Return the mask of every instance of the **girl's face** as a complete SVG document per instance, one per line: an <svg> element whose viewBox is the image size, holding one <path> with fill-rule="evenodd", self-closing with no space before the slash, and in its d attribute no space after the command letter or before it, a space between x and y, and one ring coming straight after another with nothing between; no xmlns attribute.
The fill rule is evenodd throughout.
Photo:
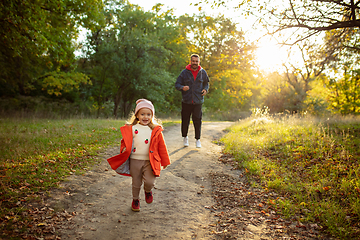
<svg viewBox="0 0 360 240"><path fill-rule="evenodd" d="M142 108L137 112L136 116L139 120L139 124L146 126L147 125L150 123L151 123L152 117L152 111L150 109L146 108Z"/></svg>

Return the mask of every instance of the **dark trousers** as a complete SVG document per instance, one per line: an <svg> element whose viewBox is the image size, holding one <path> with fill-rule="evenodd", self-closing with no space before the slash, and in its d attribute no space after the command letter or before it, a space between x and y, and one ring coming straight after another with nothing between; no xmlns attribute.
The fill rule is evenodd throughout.
<svg viewBox="0 0 360 240"><path fill-rule="evenodd" d="M195 131L195 139L200 139L201 134L202 114L202 104L198 104L194 105L195 104L190 104L182 103L182 107L181 114L182 120L181 127L182 137L186 137L188 134L188 130L190 122L190 117L192 114L192 119Z"/></svg>

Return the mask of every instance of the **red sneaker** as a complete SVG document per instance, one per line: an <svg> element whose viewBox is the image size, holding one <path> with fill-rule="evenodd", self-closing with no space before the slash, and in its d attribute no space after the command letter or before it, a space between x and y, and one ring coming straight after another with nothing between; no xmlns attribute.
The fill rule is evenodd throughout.
<svg viewBox="0 0 360 240"><path fill-rule="evenodd" d="M133 200L132 203L132 210L138 212L136 211L140 211L140 204L139 199L135 199L137 200Z"/></svg>
<svg viewBox="0 0 360 240"><path fill-rule="evenodd" d="M153 196L152 191L148 192L145 192L145 197L146 203L150 204L151 203L153 202Z"/></svg>

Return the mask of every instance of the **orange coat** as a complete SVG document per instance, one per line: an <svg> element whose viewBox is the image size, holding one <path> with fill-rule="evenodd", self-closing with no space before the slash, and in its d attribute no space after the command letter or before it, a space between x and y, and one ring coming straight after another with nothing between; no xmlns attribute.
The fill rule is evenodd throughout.
<svg viewBox="0 0 360 240"><path fill-rule="evenodd" d="M107 160L113 170L114 170L119 174L127 176L130 176L130 157L132 150L133 137L132 130L132 125L125 125L120 128L122 135L120 150L120 154L119 154L108 159ZM170 164L170 160L164 138L162 133L163 129L161 126L156 126L152 131L150 142L149 153L149 157L151 165L153 171L155 176L160 176L161 166L166 166Z"/></svg>

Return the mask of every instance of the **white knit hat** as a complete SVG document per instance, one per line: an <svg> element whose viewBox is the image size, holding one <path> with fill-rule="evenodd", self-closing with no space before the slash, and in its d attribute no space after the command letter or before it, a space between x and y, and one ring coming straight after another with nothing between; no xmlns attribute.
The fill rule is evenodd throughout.
<svg viewBox="0 0 360 240"><path fill-rule="evenodd" d="M138 99L136 102L135 115L136 115L138 111L142 108L147 108L151 110L154 117L155 113L155 110L153 105L152 102L146 99Z"/></svg>

